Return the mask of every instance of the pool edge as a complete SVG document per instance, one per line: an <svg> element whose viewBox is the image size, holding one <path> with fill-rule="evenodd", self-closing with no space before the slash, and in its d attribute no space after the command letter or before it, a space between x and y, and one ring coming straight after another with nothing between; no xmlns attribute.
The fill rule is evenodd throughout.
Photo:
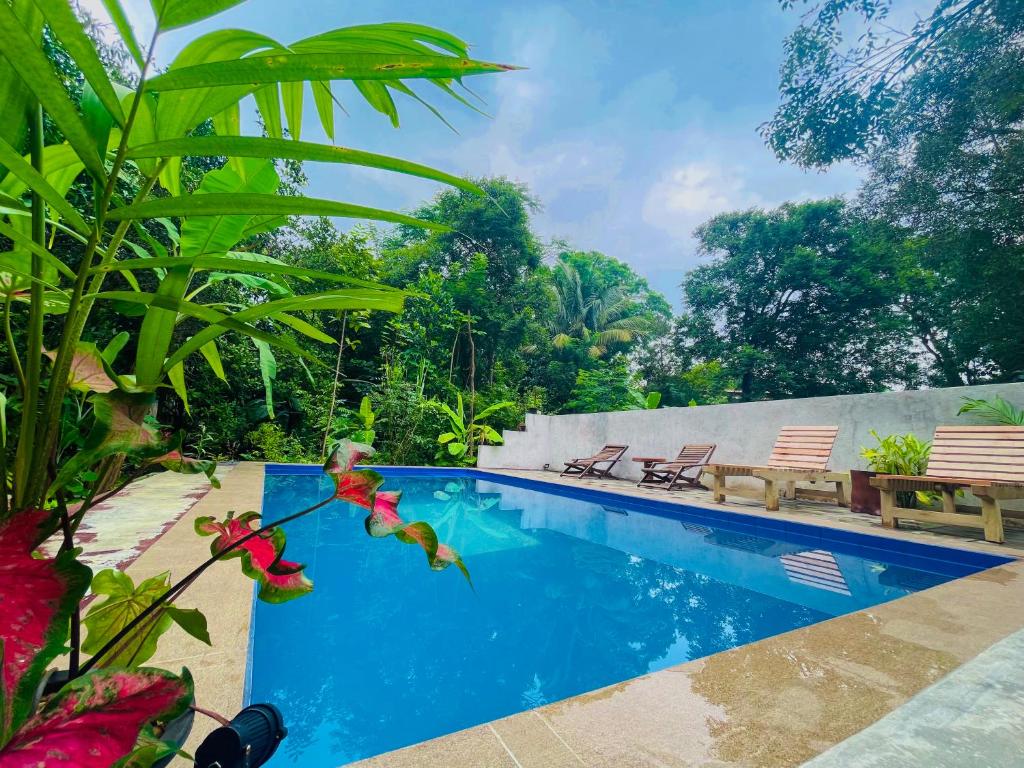
<svg viewBox="0 0 1024 768"><path fill-rule="evenodd" d="M975 546L968 542L933 543L916 540L917 534L899 530L879 529L868 531L856 530L837 521L804 521L787 519L776 513L739 508L726 504L702 503L665 494L665 498L657 499L586 486L586 482L567 483L551 478L540 479L510 470L442 467L400 467L365 465L391 477L443 476L483 479L527 489L539 490L569 498L596 503L611 502L639 507L641 512L677 519L697 518L706 523L757 534L769 538L790 535L816 540L823 547L833 546L838 549L868 557L871 553L853 552L859 548L971 566L972 572L1010 563L1021 558L1013 552L995 553L987 547ZM317 465L267 463L264 468L267 475L320 475L323 469ZM946 573L955 579L968 573Z"/></svg>

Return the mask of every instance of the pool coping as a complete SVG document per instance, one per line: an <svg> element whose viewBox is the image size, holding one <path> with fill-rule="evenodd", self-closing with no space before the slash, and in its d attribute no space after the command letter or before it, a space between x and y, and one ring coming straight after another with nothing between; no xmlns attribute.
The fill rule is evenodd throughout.
<svg viewBox="0 0 1024 768"><path fill-rule="evenodd" d="M835 745L893 710L932 683L1024 625L1024 563L1007 553L995 567L886 603L495 721L351 764L363 768L402 768L426 765L497 766L517 768L668 766L795 766ZM191 658L198 689L228 701L238 701L247 685L253 585L231 578L207 585L213 600L244 605L245 610L209 613L211 634L234 645L224 649L235 669L228 675L221 664L209 669L202 658ZM174 527L191 526L191 517L253 506L239 501L262 497L264 466L247 462L229 476L223 492L208 495ZM421 468L388 468L390 474L470 476L554 492L556 483L496 470ZM687 503L701 514L713 512L728 516L727 522L761 528L763 534L809 524L774 520L747 510ZM634 495L578 486L572 497L642 506ZM926 551L933 546L904 537L854 532L854 538L885 538L892 549ZM320 468L270 465L266 474L318 474ZM970 546L948 546L960 556L992 555ZM817 718L800 712L795 700L813 703ZM206 542L192 535L189 546L206 550ZM841 540L850 532L838 529ZM159 541L149 552L165 546Z"/></svg>

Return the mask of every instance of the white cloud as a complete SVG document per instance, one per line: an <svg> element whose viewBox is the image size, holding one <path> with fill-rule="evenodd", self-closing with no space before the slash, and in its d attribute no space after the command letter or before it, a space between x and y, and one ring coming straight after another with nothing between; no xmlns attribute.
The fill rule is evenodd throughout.
<svg viewBox="0 0 1024 768"><path fill-rule="evenodd" d="M668 233L675 239L687 239L698 224L719 213L766 204L761 196L749 189L743 170L737 167L726 167L714 161L698 160L668 170L650 188L643 202L642 213L643 221Z"/></svg>
<svg viewBox="0 0 1024 768"><path fill-rule="evenodd" d="M748 188L740 168L726 168L716 162L706 161L697 161L673 168L652 184L643 203L643 220L678 237L687 238L695 225L719 213L761 204L761 197Z"/></svg>

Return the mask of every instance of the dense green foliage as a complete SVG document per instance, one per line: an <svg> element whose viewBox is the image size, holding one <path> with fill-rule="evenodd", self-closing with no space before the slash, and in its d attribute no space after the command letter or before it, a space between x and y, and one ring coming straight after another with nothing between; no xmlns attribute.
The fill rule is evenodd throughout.
<svg viewBox="0 0 1024 768"><path fill-rule="evenodd" d="M205 616L174 602L216 561L232 559L259 585L258 598L274 604L306 595L314 588L302 565L283 558L287 536L280 526L339 499L363 508L366 535L420 546L435 572L453 565L469 580L463 559L426 522L405 522L398 510L400 494L380 491L383 475L354 467L374 453L368 445L337 439L323 467L334 488L324 499L267 523L257 511L194 519L196 534L213 537L209 559L183 575L166 572L138 584L111 569L96 574L81 560L84 518L101 502L154 468L204 475L218 488L215 463L188 455L180 426L208 404L189 383L196 360L224 384L240 373L262 389L240 409L223 413L234 425L203 418L194 430L197 447L221 448L219 437L250 427L245 439L265 456L307 459L307 443L278 424L280 417L299 423L325 399L304 400L290 376L291 398L280 404L274 386L293 363L315 387L314 369L322 362L311 343L337 348L339 372L349 314L356 329L369 314L400 312L408 293L339 269L311 269L285 245L282 259L268 251L285 235L289 217L313 215L375 220L442 232L444 225L354 203L308 198L301 191L301 161L344 163L428 178L480 197L485 191L468 181L406 160L301 140L302 104L309 86L323 131L334 138L332 82L345 80L366 102L398 124L392 91L416 96L409 80L435 87L464 105L469 101L454 90L466 75L508 71L511 67L470 60L465 42L441 30L401 22L340 28L286 45L240 28L195 35L165 71L154 75L153 52L162 33L201 22L243 0L151 0L153 34L146 49L140 46L118 0L104 0L121 40L111 51L91 40L97 29L64 0L16 0L0 4L0 295L3 301L3 361L0 398L0 550L9 578L0 602L0 648L6 648L0 709L0 763L151 766L171 760L184 738L170 742L166 726L184 716L195 700L191 676L140 666L155 654L160 636L173 625L210 644ZM240 103L252 96L263 124L262 136L243 135ZM58 657L67 664L67 683L49 692L43 676ZM367 399L358 413L362 436L370 440L373 415ZM340 312L343 328L338 339L323 329ZM82 616L82 600L89 590L102 598ZM60 542L56 554L38 548L50 538ZM324 425L333 429L334 402Z"/></svg>
<svg viewBox="0 0 1024 768"><path fill-rule="evenodd" d="M847 158L865 165L868 176L858 201L865 217L886 222L900 234L904 259L898 311L905 317L915 348L923 349L921 378L927 383L944 386L1020 379L1024 374L1024 308L1018 298L1024 285L1024 105L1024 4L1017 0L938 0L933 11L903 33L888 22L891 0L823 0L809 5L797 31L787 40L781 87L782 105L764 129L766 138L781 158L820 168Z"/></svg>
<svg viewBox="0 0 1024 768"><path fill-rule="evenodd" d="M525 411L586 412L646 407L648 393L659 393L661 407L863 392L889 388L1015 380L1024 372L1024 309L1012 287L1024 286L1022 214L1021 61L1019 2L944 1L906 35L885 28L889 1L825 0L806 4L797 30L787 41L779 110L763 131L780 157L815 167L850 158L867 166L867 178L858 199L804 202L718 215L695 232L701 262L683 281L680 315L620 258L542 241L530 220L542 205L523 184L503 178L475 179L441 191L410 214L443 230L406 224L341 230L330 217L279 219L230 246L234 253L260 254L288 265L409 291L400 315L354 308L262 319L259 328L297 341L303 355L229 332L216 339L217 365L205 355L189 355L159 394L158 423L188 432L190 446L206 456L318 461L336 439L365 435L359 405L368 397L379 461L413 464L452 460L439 450L438 437L452 430L446 410L463 398L466 423L496 403L513 403L489 415L484 443L522 424ZM214 270L189 290L209 305L228 307L332 289L331 280ZM133 227L144 248L175 253L183 219ZM193 192L223 164L222 156L200 155L181 158L180 189ZM300 155L279 149L275 170L281 195L299 195L305 183ZM49 53L74 99L88 92L84 79L57 39L47 38ZM116 307L96 306L94 339L101 344L133 326ZM100 58L116 82L134 82L125 50L100 46ZM179 345L203 328L197 318L178 317L173 342ZM92 186L83 176L73 180L69 199L91 206ZM287 121L264 104L269 138L286 135ZM212 140L230 126L207 119L190 134ZM57 231L53 249L70 255L75 242ZM138 357L138 339L131 333L121 355ZM858 22L874 34L848 44ZM59 127L47 122L47 133L59 140ZM137 272L143 291L152 279Z"/></svg>
<svg viewBox="0 0 1024 768"><path fill-rule="evenodd" d="M904 382L908 356L900 343L908 337L902 319L889 310L899 299L899 252L886 231L853 215L840 200L786 205L775 211L753 211L718 216L697 230L700 249L712 259L689 274L684 287L688 311L679 329L688 352L703 363L719 361L738 378L743 399L770 399L869 391Z"/></svg>

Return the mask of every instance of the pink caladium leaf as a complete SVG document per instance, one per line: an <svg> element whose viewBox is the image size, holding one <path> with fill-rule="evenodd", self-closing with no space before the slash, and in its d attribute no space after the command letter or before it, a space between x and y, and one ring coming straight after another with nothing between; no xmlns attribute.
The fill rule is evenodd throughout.
<svg viewBox="0 0 1024 768"><path fill-rule="evenodd" d="M304 564L289 562L282 559L286 541L285 532L279 528L273 528L261 534L255 536L225 555L224 559L241 558L243 573L260 584L259 599L272 603L281 603L309 593L314 585L303 573ZM259 529L260 514L251 510L235 518L232 513L222 522L218 522L212 517L198 517L195 522L195 531L202 536L217 535L211 545L211 554L216 555L250 534Z"/></svg>
<svg viewBox="0 0 1024 768"><path fill-rule="evenodd" d="M73 389L83 392L108 393L118 388L118 377L109 368L97 346L89 342L79 342L76 346L73 354L68 384ZM45 355L53 361L56 357L56 351L45 351Z"/></svg>
<svg viewBox="0 0 1024 768"><path fill-rule="evenodd" d="M115 390L110 392L93 394L89 399L93 407L94 422L80 451L60 468L51 490L60 488L83 470L87 469L105 457L122 453L143 459L163 454L167 450L159 434L144 420L155 402L155 395L148 393L129 393Z"/></svg>
<svg viewBox="0 0 1024 768"><path fill-rule="evenodd" d="M335 498L340 500L349 502L368 509L373 508L377 490L384 482L383 476L372 470L342 472L333 476L335 483Z"/></svg>
<svg viewBox="0 0 1024 768"><path fill-rule="evenodd" d="M356 463L372 455L374 450L370 447L343 439L324 465L324 472L333 478L335 485L334 498L352 503L370 510L370 514L363 521L368 534L374 537L394 536L403 543L419 545L425 552L430 567L434 570L443 570L454 563L468 581L472 584L467 568L456 551L447 545L439 544L436 533L428 523L422 521L409 523L398 514L401 492L378 491L384 480L383 476L372 470L354 470Z"/></svg>
<svg viewBox="0 0 1024 768"><path fill-rule="evenodd" d="M167 470L183 474L205 474L213 488L220 488L220 483L215 474L218 462L211 460L205 460L184 455L183 451L184 433L178 432L166 446L167 451L149 459L151 464L159 464Z"/></svg>
<svg viewBox="0 0 1024 768"><path fill-rule="evenodd" d="M339 442L335 449L325 463L324 472L329 475L335 475L346 472L352 471L356 464L374 454L375 450L369 445L354 442L346 439Z"/></svg>
<svg viewBox="0 0 1024 768"><path fill-rule="evenodd" d="M215 475L217 465L216 461L185 456L180 450L175 449L154 458L150 462L159 464L167 470L183 474L205 474L213 488L220 488L220 482Z"/></svg>
<svg viewBox="0 0 1024 768"><path fill-rule="evenodd" d="M109 670L95 671L69 682L0 749L0 768L108 768L121 765L134 753L141 739L144 743L159 739L164 725L184 713L193 700L193 683L187 669L178 676L164 670L141 668L137 670Z"/></svg>
<svg viewBox="0 0 1024 768"><path fill-rule="evenodd" d="M468 570L464 562L456 550L445 544L439 544L435 557L430 563L430 567L434 570L443 570L453 563L459 570L472 588L472 580Z"/></svg>
<svg viewBox="0 0 1024 768"><path fill-rule="evenodd" d="M28 510L16 514L0 527L0 652L2 656L2 675L0 679L0 743L6 741L31 712L35 692L48 664L63 652L68 635L70 616L84 594L91 579L91 569L76 561L72 553L66 552L53 559L32 557L33 550L53 529L54 524L49 511Z"/></svg>

